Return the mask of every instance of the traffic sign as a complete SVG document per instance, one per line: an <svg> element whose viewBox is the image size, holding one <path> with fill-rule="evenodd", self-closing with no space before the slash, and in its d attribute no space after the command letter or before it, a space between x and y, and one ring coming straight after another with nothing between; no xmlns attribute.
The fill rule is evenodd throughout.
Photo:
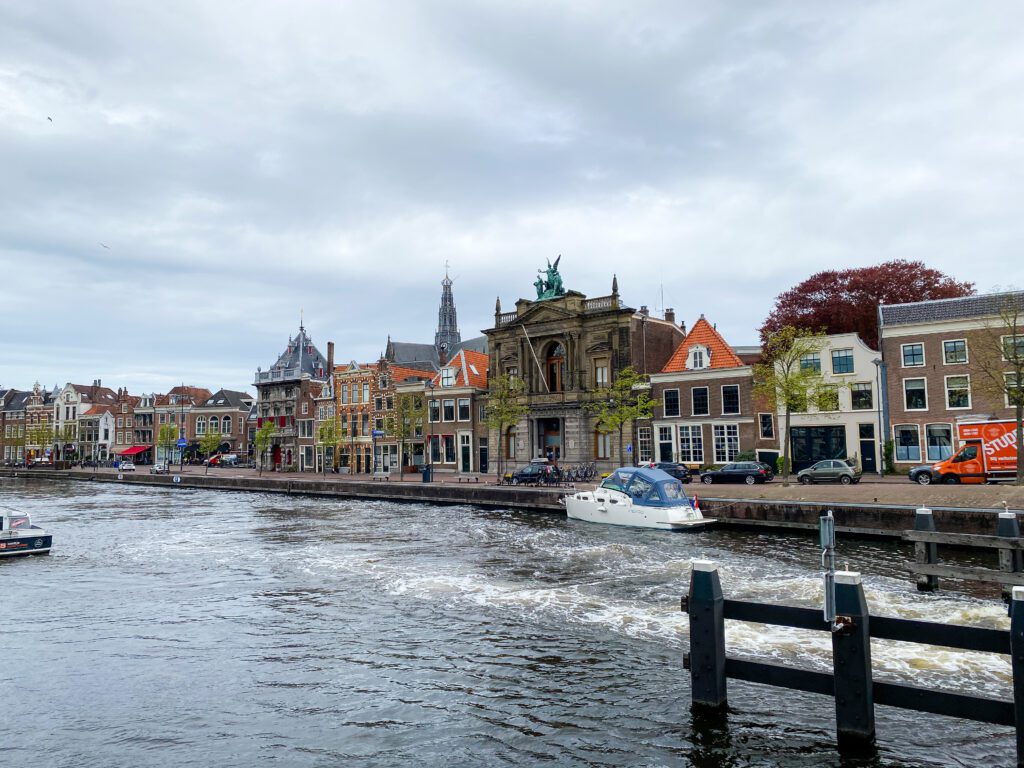
<svg viewBox="0 0 1024 768"><path fill-rule="evenodd" d="M177 447L182 448L187 447L188 443L186 439L182 438L179 438L176 443Z"/></svg>
<svg viewBox="0 0 1024 768"><path fill-rule="evenodd" d="M630 454L633 452L633 447L631 443L628 443L626 447L626 452Z"/></svg>

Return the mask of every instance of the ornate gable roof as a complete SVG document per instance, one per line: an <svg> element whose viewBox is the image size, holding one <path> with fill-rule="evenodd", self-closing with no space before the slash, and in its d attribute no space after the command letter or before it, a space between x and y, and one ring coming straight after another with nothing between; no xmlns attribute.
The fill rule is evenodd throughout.
<svg viewBox="0 0 1024 768"><path fill-rule="evenodd" d="M459 352L449 363L445 368L455 368L455 375L454 386L459 387L467 386L486 389L488 385L487 375L488 371L488 356L482 353L464 349ZM440 371L433 379L435 386L440 386L441 380Z"/></svg>
<svg viewBox="0 0 1024 768"><path fill-rule="evenodd" d="M690 371L687 367L692 347L700 345L708 349L710 353L710 364L707 368L714 369L741 367L745 365L712 325L701 315L683 341L661 371L663 373Z"/></svg>

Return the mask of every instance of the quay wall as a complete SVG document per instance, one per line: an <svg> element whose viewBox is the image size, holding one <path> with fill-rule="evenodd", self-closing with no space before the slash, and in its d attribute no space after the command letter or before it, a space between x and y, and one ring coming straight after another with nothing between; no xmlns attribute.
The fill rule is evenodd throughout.
<svg viewBox="0 0 1024 768"><path fill-rule="evenodd" d="M277 475L251 476L226 476L219 474L184 474L176 484L173 475L128 474L94 473L87 470L0 469L0 477L47 480L113 483L150 486L322 496L326 497L445 504L462 504L490 508L504 508L564 514L560 500L566 489L501 486L485 483L423 483L419 480L387 481L321 479ZM721 526L763 530L818 531L818 517L832 510L838 534L892 538L899 538L901 532L913 528L916 506L816 501L796 501L708 497L701 495L699 503L704 516L717 519ZM937 529L942 532L995 535L999 509L931 506ZM1022 519L1024 512L1012 510Z"/></svg>

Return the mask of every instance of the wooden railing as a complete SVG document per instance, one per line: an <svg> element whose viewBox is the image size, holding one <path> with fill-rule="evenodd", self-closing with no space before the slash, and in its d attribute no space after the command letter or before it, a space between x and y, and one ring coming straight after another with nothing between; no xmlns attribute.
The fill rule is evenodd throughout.
<svg viewBox="0 0 1024 768"><path fill-rule="evenodd" d="M835 576L836 622L834 626L817 610L724 599L716 562L694 561L688 595L680 603L690 619L690 651L684 657L684 667L691 672L692 703L696 711L724 712L727 705L727 678L833 696L840 749L874 749L875 729L874 704L878 704L1016 728L1018 767L1024 762L1024 587L1014 587L1010 631L870 616L859 574L839 571ZM1010 654L1013 681L1013 701L873 680L870 638L919 643L971 651ZM834 672L828 673L727 657L725 642L725 619L831 632Z"/></svg>

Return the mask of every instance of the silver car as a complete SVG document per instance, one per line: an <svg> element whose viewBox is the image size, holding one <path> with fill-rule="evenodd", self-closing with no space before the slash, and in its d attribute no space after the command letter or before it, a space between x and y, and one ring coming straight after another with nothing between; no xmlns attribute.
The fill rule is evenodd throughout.
<svg viewBox="0 0 1024 768"><path fill-rule="evenodd" d="M838 482L844 484L859 483L862 473L860 469L852 466L845 461L832 459L820 461L811 466L797 473L797 478L801 483L806 484L821 482Z"/></svg>

